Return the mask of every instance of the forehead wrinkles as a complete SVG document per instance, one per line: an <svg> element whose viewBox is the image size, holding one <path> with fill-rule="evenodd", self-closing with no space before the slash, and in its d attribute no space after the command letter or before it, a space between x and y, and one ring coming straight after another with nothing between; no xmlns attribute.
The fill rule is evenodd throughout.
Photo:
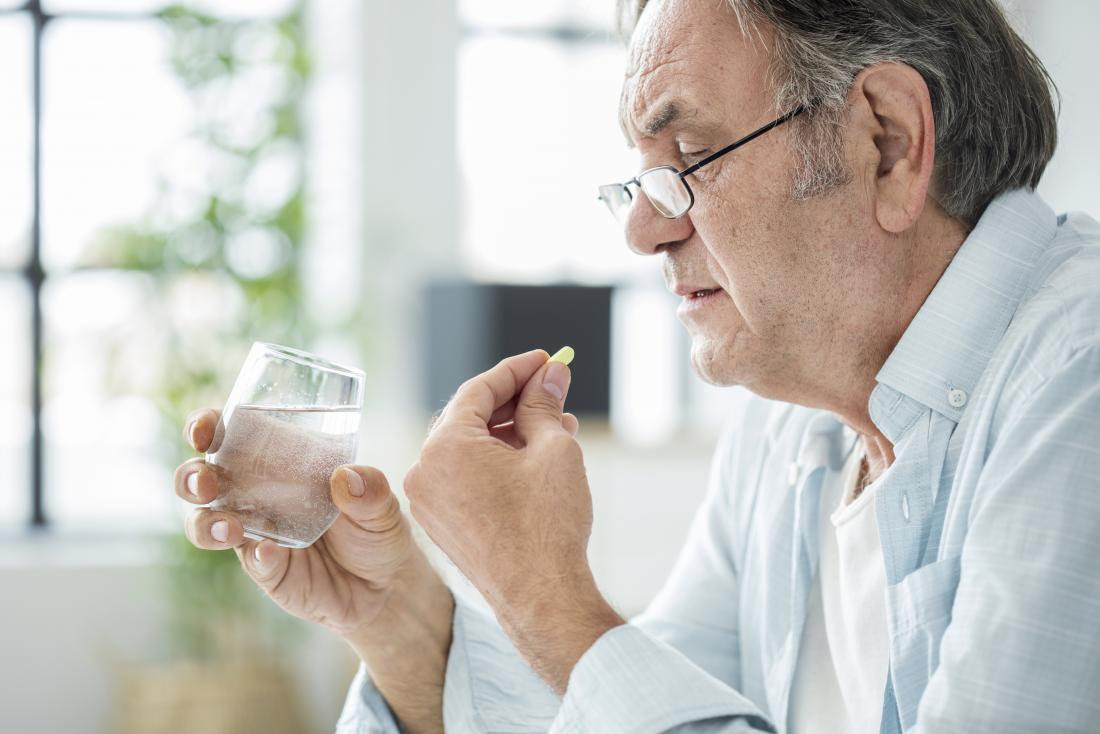
<svg viewBox="0 0 1100 734"><path fill-rule="evenodd" d="M668 90L678 78L681 82L689 77L688 66L681 54L677 52L638 73L624 79L619 102L619 122L629 142L634 140L633 130L639 130L643 135L647 134L645 130L637 127L653 121L645 119L645 115L655 113L651 106ZM688 111L681 107L677 111L681 116ZM663 115L668 110L661 110Z"/></svg>
<svg viewBox="0 0 1100 734"><path fill-rule="evenodd" d="M683 10L680 4L663 0L651 0L646 6L633 33L629 51L628 63L619 99L619 122L628 141L633 144L632 123L643 124L642 117L649 105L668 85L664 80L676 75L678 67L684 67L692 52L691 33L685 33Z"/></svg>
<svg viewBox="0 0 1100 734"><path fill-rule="evenodd" d="M649 0L631 38L628 66L619 98L619 122L628 144L635 145L634 124L641 126L649 121L642 116L658 111L652 108L668 91L678 91L702 111L715 110L715 114L728 115L728 106L755 108L766 106L769 71L768 34L758 26L747 24L731 3L721 0Z"/></svg>

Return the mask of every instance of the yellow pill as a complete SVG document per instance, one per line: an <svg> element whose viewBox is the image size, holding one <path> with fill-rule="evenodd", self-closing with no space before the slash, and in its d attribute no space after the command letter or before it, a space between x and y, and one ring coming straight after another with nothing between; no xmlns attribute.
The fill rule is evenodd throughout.
<svg viewBox="0 0 1100 734"><path fill-rule="evenodd" d="M553 355L548 361L559 362L565 365L569 365L572 361L574 359L575 353L572 347L568 346L564 346Z"/></svg>

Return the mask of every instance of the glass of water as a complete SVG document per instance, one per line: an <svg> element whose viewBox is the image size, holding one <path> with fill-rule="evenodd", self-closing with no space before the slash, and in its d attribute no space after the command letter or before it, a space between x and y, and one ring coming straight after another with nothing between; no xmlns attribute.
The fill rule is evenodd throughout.
<svg viewBox="0 0 1100 734"><path fill-rule="evenodd" d="M219 477L219 496L209 507L234 513L241 519L246 537L257 540L267 538L287 547L304 548L318 540L340 513L331 500L329 477L336 467L355 460L363 401L364 374L360 370L333 363L297 349L259 342L254 343L231 391L205 461Z"/></svg>

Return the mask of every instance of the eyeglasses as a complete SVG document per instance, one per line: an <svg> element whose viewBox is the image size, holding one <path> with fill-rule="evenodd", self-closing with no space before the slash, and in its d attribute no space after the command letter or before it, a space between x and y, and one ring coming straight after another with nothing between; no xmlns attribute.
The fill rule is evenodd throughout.
<svg viewBox="0 0 1100 734"><path fill-rule="evenodd" d="M647 170L630 180L620 184L608 184L599 187L599 199L605 203L613 215L621 221L629 209L634 197L630 187L634 186L644 193L658 213L669 219L679 218L688 212L694 204L694 195L685 178L708 164L804 112L804 106L793 110L681 171L670 165L658 166Z"/></svg>

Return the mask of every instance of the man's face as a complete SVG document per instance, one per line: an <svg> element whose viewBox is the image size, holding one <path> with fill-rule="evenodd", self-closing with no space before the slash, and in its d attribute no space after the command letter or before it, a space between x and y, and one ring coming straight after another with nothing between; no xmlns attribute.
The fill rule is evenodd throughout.
<svg viewBox="0 0 1100 734"><path fill-rule="evenodd" d="M669 288L685 296L678 313L692 337L692 363L701 377L715 384L742 384L765 396L793 399L792 386L806 383L821 364L852 293L844 293L844 276L853 270L853 247L837 245L866 233L870 214L857 186L844 186L806 201L792 201L793 177L798 161L790 143L795 121L774 129L686 178L696 197L693 209L678 220L665 219L641 196L632 208L626 225L628 242L637 252L663 255L663 271ZM656 0L647 7L632 38L628 68L623 90L623 127L641 154L641 169L666 164L682 169L789 111L775 109L766 86L767 60L759 44L747 45L731 8L714 0Z"/></svg>

